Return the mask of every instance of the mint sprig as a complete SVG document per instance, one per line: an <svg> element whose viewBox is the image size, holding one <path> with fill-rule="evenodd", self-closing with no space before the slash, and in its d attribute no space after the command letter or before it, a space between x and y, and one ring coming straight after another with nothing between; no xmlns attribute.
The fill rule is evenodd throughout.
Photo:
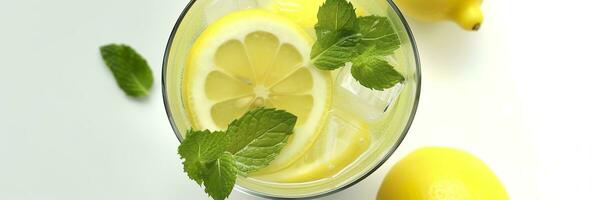
<svg viewBox="0 0 595 200"><path fill-rule="evenodd" d="M365 87L377 90L383 90L392 87L396 84L404 80L403 76L395 70L393 66L388 63L384 57L391 54L400 47L400 42L399 38L387 17L373 16L356 17L355 9L351 3L344 0L326 0L324 4L318 10L318 21L315 27L317 39L312 48L311 55L312 63L318 68L324 70L332 70L340 68L344 66L348 63L352 63L352 76Z"/></svg>
<svg viewBox="0 0 595 200"><path fill-rule="evenodd" d="M245 175L268 166L276 157L287 143L288 137L292 134L297 120L296 116L285 111L268 108L258 108L249 111L240 118L233 121L225 132L219 131L212 132L208 130L199 131L193 130L188 130L185 138L178 148L178 152L183 160L184 170L190 178L205 187L205 192L215 200L222 200L228 197L232 190L238 175Z"/></svg>
<svg viewBox="0 0 595 200"><path fill-rule="evenodd" d="M148 95L153 83L153 77L152 72L146 60L132 48L126 45L111 44L100 47L100 52L104 61L111 71L115 78L120 88L128 95L134 97L143 97Z"/></svg>

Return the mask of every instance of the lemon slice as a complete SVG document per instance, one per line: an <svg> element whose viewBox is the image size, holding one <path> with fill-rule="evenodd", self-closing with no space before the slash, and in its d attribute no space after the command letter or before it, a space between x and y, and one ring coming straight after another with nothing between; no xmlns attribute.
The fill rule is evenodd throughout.
<svg viewBox="0 0 595 200"><path fill-rule="evenodd" d="M217 130L225 129L231 121L240 117L251 108L260 107L272 107L288 111L296 115L298 119L295 129L286 146L273 162L263 171L274 171L285 167L300 157L315 142L319 132L319 122L324 120L330 101L331 80L330 73L317 70L310 66L309 59L313 39L295 23L277 15L261 10L245 10L229 14L211 24L207 28L196 40L191 50L184 75L184 90L183 94L186 108L195 128Z"/></svg>
<svg viewBox="0 0 595 200"><path fill-rule="evenodd" d="M258 175L254 178L277 182L298 183L312 181L333 177L343 170L360 157L369 148L370 135L368 129L367 124L338 110L334 110L329 116L326 125L318 139L304 156L285 169L274 173Z"/></svg>
<svg viewBox="0 0 595 200"><path fill-rule="evenodd" d="M317 14L319 7L323 4L324 0L272 0L267 7L270 10L281 15L282 15L304 27L313 27L317 22Z"/></svg>
<svg viewBox="0 0 595 200"><path fill-rule="evenodd" d="M313 28L317 22L317 16L319 7L326 1L324 0L271 0L269 4L265 7L269 10L275 13L283 16L293 21L306 28ZM360 6L355 5L356 11L357 16L362 16L366 13Z"/></svg>

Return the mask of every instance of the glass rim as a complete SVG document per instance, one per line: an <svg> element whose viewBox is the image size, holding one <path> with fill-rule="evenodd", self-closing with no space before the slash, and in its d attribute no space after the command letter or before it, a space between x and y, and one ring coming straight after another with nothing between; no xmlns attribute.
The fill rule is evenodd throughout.
<svg viewBox="0 0 595 200"><path fill-rule="evenodd" d="M394 153L403 141L405 137L408 133L411 127L416 114L419 103L421 91L421 64L417 45L410 27L407 21L396 4L391 0L385 0L388 4L398 16L401 21L410 40L415 62L416 79L416 88L414 100L412 108L410 112L409 119L405 127L397 140L384 156L377 164L366 172L361 174L358 178L349 181L339 187L315 194L298 197L283 197L273 196L257 192L243 187L237 184L234 185L234 190L253 196L270 199L311 199L318 198L333 194L344 190L360 182L372 174L382 166ZM179 16L169 36L162 64L162 72L161 81L163 102L168 119L173 130L179 142L183 140L182 135L178 129L173 117L169 103L166 82L169 57L171 48L178 29L189 10L198 0L191 0L185 7Z"/></svg>

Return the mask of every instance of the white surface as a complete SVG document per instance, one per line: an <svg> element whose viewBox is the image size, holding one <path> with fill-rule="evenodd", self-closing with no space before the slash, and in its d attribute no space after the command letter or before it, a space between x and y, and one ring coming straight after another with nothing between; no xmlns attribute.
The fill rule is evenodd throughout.
<svg viewBox="0 0 595 200"><path fill-rule="evenodd" d="M205 199L206 195L184 175L176 151L178 143L168 123L162 103L159 78L163 51L173 24L187 2L182 0L110 0L96 1L62 0L44 1L40 0L14 1L3 0L0 9L0 56L2 63L0 77L0 199ZM323 199L372 199L384 175L391 165L407 153L421 146L438 145L458 147L472 152L487 162L503 181L513 199L586 199L593 186L590 179L595 178L591 143L595 132L593 126L595 73L593 31L590 27L595 16L585 1L574 0L556 4L543 1L487 0L483 5L486 21L479 33L465 33L450 23L434 24L412 23L422 58L423 72L422 98L418 114L412 129L399 150L382 168L360 184ZM110 73L99 57L98 46L114 42L128 43L144 55L152 66L156 80L150 99L138 101L125 97L117 87ZM254 199L235 191L230 199Z"/></svg>

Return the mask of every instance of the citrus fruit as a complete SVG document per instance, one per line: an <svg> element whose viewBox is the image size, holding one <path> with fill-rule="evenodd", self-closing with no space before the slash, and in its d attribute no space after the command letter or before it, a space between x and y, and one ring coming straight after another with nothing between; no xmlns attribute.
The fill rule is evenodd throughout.
<svg viewBox="0 0 595 200"><path fill-rule="evenodd" d="M265 7L274 13L281 15L297 23L303 27L308 28L313 28L317 22L317 16L319 7L326 1L324 0L271 0L269 4ZM356 5L356 13L359 17L364 15L364 10Z"/></svg>
<svg viewBox="0 0 595 200"><path fill-rule="evenodd" d="M507 200L508 196L503 186L493 172L478 158L466 152L455 149L440 147L431 147L429 148L423 148L413 152L397 163L391 170L385 178L377 195L377 200L481 200Z"/></svg>
<svg viewBox="0 0 595 200"><path fill-rule="evenodd" d="M320 130L319 122L324 120L330 102L331 78L330 73L321 71L310 66L309 59L310 50L313 42L312 38L293 22L283 17L262 10L252 9L229 14L210 24L196 40L192 47L184 74L184 88L183 95L186 108L195 128L217 130L224 130L231 121L242 116L248 110L258 107L273 107L293 113L298 119L294 132L282 151L266 170L273 171L280 169L290 164L302 155L316 139Z"/></svg>
<svg viewBox="0 0 595 200"><path fill-rule="evenodd" d="M326 125L323 130L318 139L303 157L299 159L287 168L272 174L261 175L257 174L256 178L278 182L282 182L295 183L313 181L332 177L337 174L364 153L369 146L370 136L368 129L367 124L350 117L346 113L339 111L333 111L329 116Z"/></svg>
<svg viewBox="0 0 595 200"><path fill-rule="evenodd" d="M450 20L455 22L464 29L476 31L480 28L483 21L483 15L480 7L483 0L426 0L422 1L418 0L393 0L403 11L407 15L413 18L424 21L431 21Z"/></svg>

